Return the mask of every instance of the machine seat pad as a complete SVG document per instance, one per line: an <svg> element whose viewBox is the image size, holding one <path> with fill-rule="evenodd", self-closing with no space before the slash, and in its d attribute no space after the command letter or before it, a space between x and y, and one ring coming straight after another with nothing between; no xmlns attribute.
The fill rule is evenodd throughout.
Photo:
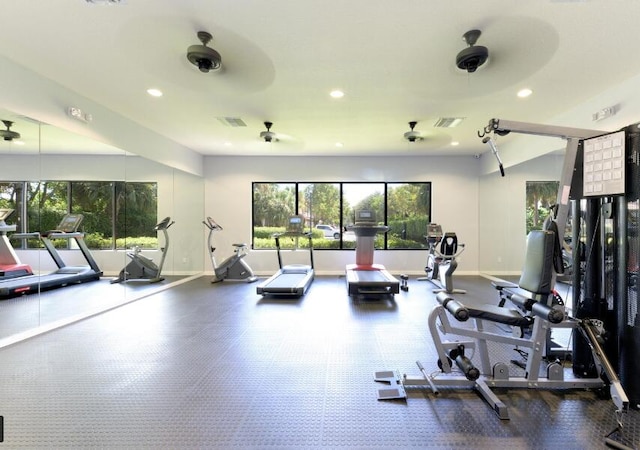
<svg viewBox="0 0 640 450"><path fill-rule="evenodd" d="M469 316L476 318L504 324L512 326L525 327L532 325L533 319L527 316L523 316L518 310L489 304L483 304L472 307L465 305L469 312Z"/></svg>
<svg viewBox="0 0 640 450"><path fill-rule="evenodd" d="M533 324L533 318L523 315L517 310L490 304L464 304L459 300L444 292L439 292L436 296L437 300L445 309L449 313L459 321L465 321L469 318L475 318L504 324L512 326L527 327Z"/></svg>
<svg viewBox="0 0 640 450"><path fill-rule="evenodd" d="M247 247L247 244L245 243L234 243L232 244L234 247L241 248Z"/></svg>

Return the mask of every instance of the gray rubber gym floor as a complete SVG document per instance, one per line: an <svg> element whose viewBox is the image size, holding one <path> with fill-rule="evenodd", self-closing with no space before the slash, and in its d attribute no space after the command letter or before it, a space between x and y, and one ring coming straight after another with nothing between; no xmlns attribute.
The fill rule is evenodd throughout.
<svg viewBox="0 0 640 450"><path fill-rule="evenodd" d="M263 299L256 295L256 284L211 284L205 276L110 311L0 350L0 414L4 419L4 438L0 448L221 448L261 448L282 449L327 448L389 449L393 448L556 449L604 449L603 437L616 427L613 404L591 392L559 392L519 390L498 393L510 409L511 420L502 421L473 390L445 390L437 397L427 391L413 391L408 400L377 401L373 371L392 369L415 376L421 375L414 361L420 360L428 372L437 370L435 354L425 320L435 301L429 283L409 280L409 291L396 295L394 301L354 301L347 296L344 277L317 277L306 296L298 300ZM469 289L469 297L497 299L487 280L479 277L457 277L455 286ZM637 446L640 441L640 412L633 410L624 416L625 437ZM79 285L61 289L68 295Z"/></svg>

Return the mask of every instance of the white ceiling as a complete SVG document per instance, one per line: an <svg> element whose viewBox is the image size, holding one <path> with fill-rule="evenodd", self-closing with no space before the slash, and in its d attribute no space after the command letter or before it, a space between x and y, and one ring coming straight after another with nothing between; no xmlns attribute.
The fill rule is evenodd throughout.
<svg viewBox="0 0 640 450"><path fill-rule="evenodd" d="M476 134L493 117L548 124L553 118L640 73L640 59L637 55L640 2L633 0L404 0L395 2L374 0L123 0L119 5L92 4L84 0L22 1L3 2L0 18L0 55L110 109L114 112L203 155L399 155L403 154L472 155L487 151ZM223 71L203 75L185 59L187 47L198 43L196 31L209 31L214 37L209 45L222 55ZM471 75L454 67L456 54L466 47L461 35L472 28L483 31L477 43L489 49L489 61ZM432 126L439 117L465 117L463 124L451 130ZM267 145L258 138L268 120L282 140ZM425 139L412 145L402 138L412 120ZM241 118L247 127L229 127L218 121L220 117ZM164 97L154 99L145 93L150 86L164 91ZM516 92L526 86L535 92L527 99L516 98ZM343 99L333 100L328 93L337 87L346 93ZM587 122L594 111L579 111ZM13 129L21 132L19 119ZM605 121L593 128L606 127Z"/></svg>

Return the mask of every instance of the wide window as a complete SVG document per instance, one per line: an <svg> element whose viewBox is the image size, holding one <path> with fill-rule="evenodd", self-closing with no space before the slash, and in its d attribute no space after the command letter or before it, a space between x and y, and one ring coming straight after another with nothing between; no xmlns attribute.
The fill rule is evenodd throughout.
<svg viewBox="0 0 640 450"><path fill-rule="evenodd" d="M148 248L157 248L157 235L154 228L157 222L157 183L151 182L74 181L55 181L23 182L0 182L0 208L10 208L15 210L6 223L17 224L16 232L36 232L56 229L64 215L70 213L82 214L84 218L81 229L85 234L85 241L91 249L129 248L133 246ZM37 239L11 241L15 248L38 248L42 243ZM53 243L57 246L69 244L66 240Z"/></svg>
<svg viewBox="0 0 640 450"><path fill-rule="evenodd" d="M304 217L306 230L312 232L314 249L355 249L355 236L349 227L354 224L357 211L366 209L373 213L376 224L389 226L389 232L385 234L377 234L374 246L379 249L419 249L425 247L424 236L430 219L431 205L431 183L329 182L266 183L254 182L253 187L253 249L275 248L274 233L285 231L288 218L295 214Z"/></svg>

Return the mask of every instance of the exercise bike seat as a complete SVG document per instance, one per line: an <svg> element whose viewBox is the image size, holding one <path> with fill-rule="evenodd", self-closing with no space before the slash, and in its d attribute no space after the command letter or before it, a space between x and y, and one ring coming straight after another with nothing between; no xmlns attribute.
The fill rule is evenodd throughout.
<svg viewBox="0 0 640 450"><path fill-rule="evenodd" d="M247 247L247 244L245 243L233 243L232 246L239 248L243 248Z"/></svg>

